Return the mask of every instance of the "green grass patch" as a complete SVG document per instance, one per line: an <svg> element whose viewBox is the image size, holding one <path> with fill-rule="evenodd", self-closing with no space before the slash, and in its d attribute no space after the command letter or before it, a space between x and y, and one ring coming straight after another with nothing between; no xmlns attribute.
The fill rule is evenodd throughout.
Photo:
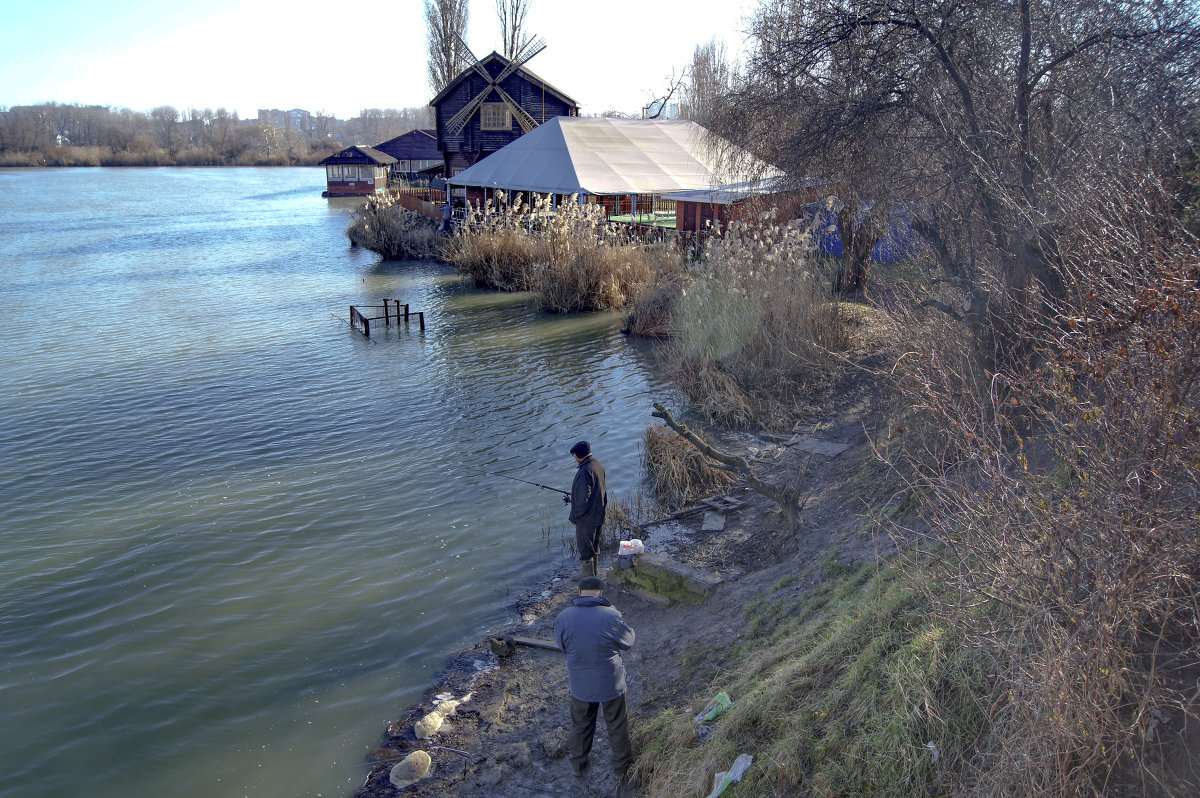
<svg viewBox="0 0 1200 798"><path fill-rule="evenodd" d="M920 587L926 576L910 565L909 572L892 565L876 573L874 566L826 568L826 580L804 599L787 603L767 596L747 609L747 641L731 648L715 683L707 684L692 697L692 705L645 719L636 729L646 796L706 795L714 774L729 767L740 752L756 757L743 782L724 793L728 796L815 795L828 796L908 796L925 793L963 758L981 718L974 694L988 692L982 673L943 627L930 619ZM712 723L713 737L705 743L697 739L691 714L722 688L733 698L733 707Z"/></svg>
<svg viewBox="0 0 1200 798"><path fill-rule="evenodd" d="M608 218L609 222L630 223L672 229L676 229L677 219L676 214L662 214L640 213L635 215L627 214L613 215Z"/></svg>

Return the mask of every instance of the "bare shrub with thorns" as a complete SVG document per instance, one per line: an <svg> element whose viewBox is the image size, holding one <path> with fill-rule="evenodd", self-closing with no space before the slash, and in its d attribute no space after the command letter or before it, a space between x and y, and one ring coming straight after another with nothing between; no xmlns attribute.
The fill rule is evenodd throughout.
<svg viewBox="0 0 1200 798"><path fill-rule="evenodd" d="M1148 182L1112 187L1063 238L1071 294L1043 316L1026 320L1030 357L982 375L953 338L930 342L901 362L899 383L925 430L923 449L906 455L926 504L940 577L930 603L993 666L986 731L963 775L972 795L1090 795L1118 789L1156 795L1195 795L1198 788L1168 766L1184 725L1194 723L1200 658L1200 537L1197 533L1200 479L1200 247L1171 220L1169 199Z"/></svg>

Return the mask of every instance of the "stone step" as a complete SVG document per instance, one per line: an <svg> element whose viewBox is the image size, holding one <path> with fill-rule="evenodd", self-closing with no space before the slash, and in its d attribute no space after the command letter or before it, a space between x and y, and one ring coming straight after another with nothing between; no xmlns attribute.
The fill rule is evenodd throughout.
<svg viewBox="0 0 1200 798"><path fill-rule="evenodd" d="M721 578L712 573L701 570L656 553L648 552L632 557L634 567L623 570L618 569L618 559L614 557L611 563L611 569L606 576L608 583L636 592L642 592L662 597L673 603L699 604L703 602L721 582Z"/></svg>

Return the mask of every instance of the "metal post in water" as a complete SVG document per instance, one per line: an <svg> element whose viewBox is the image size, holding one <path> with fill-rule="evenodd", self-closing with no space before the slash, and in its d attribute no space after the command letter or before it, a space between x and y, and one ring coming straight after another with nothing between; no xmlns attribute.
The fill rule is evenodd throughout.
<svg viewBox="0 0 1200 798"><path fill-rule="evenodd" d="M385 313L384 317L385 323L385 327L390 327L390 298L383 298L383 304Z"/></svg>
<svg viewBox="0 0 1200 798"><path fill-rule="evenodd" d="M424 312L419 312L417 313L419 320L420 331L423 332L425 331L425 327Z"/></svg>

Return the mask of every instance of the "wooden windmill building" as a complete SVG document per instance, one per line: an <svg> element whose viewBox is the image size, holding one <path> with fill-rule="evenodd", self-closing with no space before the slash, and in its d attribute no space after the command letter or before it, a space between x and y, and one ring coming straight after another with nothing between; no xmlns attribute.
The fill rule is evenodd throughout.
<svg viewBox="0 0 1200 798"><path fill-rule="evenodd" d="M448 176L455 175L550 119L560 116L578 116L579 106L574 100L527 69L524 64L546 46L536 40L510 60L495 52L480 60L471 55L474 63L448 84L429 104L435 108L437 146L443 156Z"/></svg>

